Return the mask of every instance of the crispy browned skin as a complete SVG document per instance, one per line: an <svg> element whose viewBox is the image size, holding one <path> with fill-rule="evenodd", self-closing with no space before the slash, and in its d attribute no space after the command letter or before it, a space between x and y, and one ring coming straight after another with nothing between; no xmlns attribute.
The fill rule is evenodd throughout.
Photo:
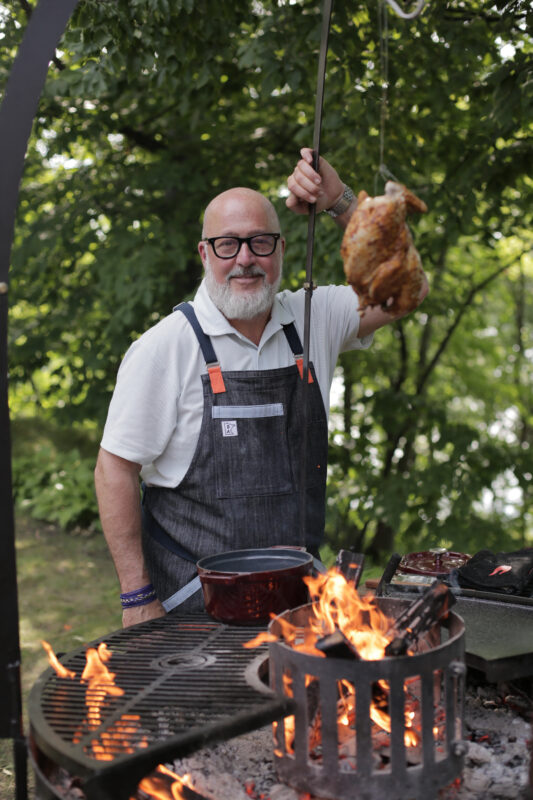
<svg viewBox="0 0 533 800"><path fill-rule="evenodd" d="M384 305L391 314L401 314L409 312L417 306L423 281L421 262L405 220L408 213L427 211L427 205L402 185L389 181L385 187L385 194L372 198L364 191L359 192L357 206L346 228L341 247L344 269L347 279L359 296L361 311L370 306Z"/></svg>

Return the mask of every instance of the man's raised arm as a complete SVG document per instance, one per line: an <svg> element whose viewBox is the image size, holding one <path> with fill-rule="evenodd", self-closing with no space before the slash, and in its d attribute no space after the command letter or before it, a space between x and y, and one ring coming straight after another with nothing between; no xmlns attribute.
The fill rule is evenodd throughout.
<svg viewBox="0 0 533 800"><path fill-rule="evenodd" d="M309 148L302 148L300 152L301 157L287 182L290 193L286 201L286 206L296 214L309 214L309 204L315 204L317 213L337 207L344 209L334 217L335 223L344 230L357 206L357 200L355 194L350 202L344 200L347 188L336 171L326 159L320 156L318 173L313 169L313 151ZM408 312L392 314L377 305L366 309L362 315L358 334L361 338L388 324L401 318ZM429 288L426 276L424 272L417 305L421 303L428 293Z"/></svg>

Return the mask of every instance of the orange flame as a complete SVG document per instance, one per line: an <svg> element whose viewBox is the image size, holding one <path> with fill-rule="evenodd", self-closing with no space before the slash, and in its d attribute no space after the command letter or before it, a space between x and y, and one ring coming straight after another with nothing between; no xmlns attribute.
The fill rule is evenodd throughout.
<svg viewBox="0 0 533 800"><path fill-rule="evenodd" d="M121 753L134 753L136 748L130 742L134 735L138 732L140 725L140 719L139 715L129 714L124 714L105 730L101 732L100 737L92 740L91 743L93 754L97 760L112 761L118 748ZM148 747L148 741L144 737L136 746L143 748ZM77 741L75 736L74 741Z"/></svg>
<svg viewBox="0 0 533 800"><path fill-rule="evenodd" d="M294 715L288 715L283 719L284 735L286 749L289 754L294 754L293 741L294 743L295 727L296 721ZM292 682L292 677L284 672L282 678L285 694L290 697L293 697ZM276 746L276 732L278 727L278 723L274 721L273 726L274 737ZM282 751L278 747L274 746L274 751L276 755L281 756L283 755Z"/></svg>
<svg viewBox="0 0 533 800"><path fill-rule="evenodd" d="M335 570L330 570L328 573L305 578L313 603L313 609L315 618L311 620L311 627L316 636L321 637L340 629L357 650L361 658L368 660L377 660L383 658L385 649L390 639L387 633L391 627L391 620L377 607L374 596L361 597L354 586L346 581L343 575Z"/></svg>
<svg viewBox="0 0 533 800"><path fill-rule="evenodd" d="M378 607L372 594L365 597L360 597L355 587L347 582L343 575L334 568L325 573L314 577L309 576L304 578L309 588L312 601L312 616L307 626L303 629L296 626L282 616L276 619L281 628L283 639L294 649L319 657L326 655L315 647L317 640L340 629L356 649L361 658L368 660L377 660L383 658L385 649L390 640L388 633L392 626L392 621ZM277 640L271 634L261 633L243 646L251 648L266 642Z"/></svg>
<svg viewBox="0 0 533 800"><path fill-rule="evenodd" d="M391 733L391 723L387 708L389 691L389 684L383 680L377 682L382 693L383 703L377 701L373 702L370 709L370 717L377 725L387 732ZM406 747L415 747L419 742L419 737L412 728L415 713L407 708L404 713L405 730L404 731L404 743ZM385 708L382 707L384 702Z"/></svg>
<svg viewBox="0 0 533 800"><path fill-rule="evenodd" d="M257 636L242 645L247 649L251 649L259 646L263 644L268 642L277 641L278 637L272 634L265 632L260 632Z"/></svg>
<svg viewBox="0 0 533 800"><path fill-rule="evenodd" d="M111 653L105 643L101 643L97 648L88 648L86 652L86 665L81 677L82 681L88 681L85 701L88 708L87 721L89 729L96 729L101 723L101 707L107 695L114 696L120 696L124 695L124 690L117 686L114 680L116 674L109 671L105 664L111 657Z"/></svg>
<svg viewBox="0 0 533 800"><path fill-rule="evenodd" d="M60 663L50 644L44 640L41 640L41 644L47 653L49 662L53 669L55 670L59 677L67 678L75 678L77 674L73 671L68 669Z"/></svg>
<svg viewBox="0 0 533 800"><path fill-rule="evenodd" d="M161 763L156 769L153 774L141 780L138 787L156 800L184 800L184 796L181 790L184 786L194 790L194 788L189 775L179 776L163 765ZM173 780L170 784L168 779Z"/></svg>

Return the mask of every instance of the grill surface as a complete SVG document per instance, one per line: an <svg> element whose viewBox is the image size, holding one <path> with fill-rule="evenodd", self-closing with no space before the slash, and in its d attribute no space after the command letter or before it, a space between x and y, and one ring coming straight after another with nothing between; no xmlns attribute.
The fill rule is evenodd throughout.
<svg viewBox="0 0 533 800"><path fill-rule="evenodd" d="M47 756L74 774L87 777L83 786L88 797L129 797L139 780L166 758L185 755L208 743L230 738L281 718L291 711L291 704L277 698L267 688L260 692L248 677L248 673L257 675L257 661L266 656L266 648L244 649L243 644L258 635L258 627L230 626L215 622L204 614L183 616L171 615L109 634L88 646L105 642L113 655L106 665L124 694L118 697L103 695L100 724L91 731L87 727L86 682L79 683L86 661L86 647L60 658L61 663L76 673L76 679L61 678L49 667L35 684L29 697L29 713L33 743ZM109 760L98 760L93 751L93 742L104 743Z"/></svg>

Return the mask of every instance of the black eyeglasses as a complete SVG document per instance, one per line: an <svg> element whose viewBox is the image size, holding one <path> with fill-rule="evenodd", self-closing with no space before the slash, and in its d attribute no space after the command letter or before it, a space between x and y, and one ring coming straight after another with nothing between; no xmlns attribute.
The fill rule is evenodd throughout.
<svg viewBox="0 0 533 800"><path fill-rule="evenodd" d="M240 250L243 243L246 243L253 254L257 256L268 256L272 254L276 248L278 240L282 234L276 233L266 233L247 237L221 236L204 239L207 243L211 245L216 256L223 259L228 259L236 257Z"/></svg>

